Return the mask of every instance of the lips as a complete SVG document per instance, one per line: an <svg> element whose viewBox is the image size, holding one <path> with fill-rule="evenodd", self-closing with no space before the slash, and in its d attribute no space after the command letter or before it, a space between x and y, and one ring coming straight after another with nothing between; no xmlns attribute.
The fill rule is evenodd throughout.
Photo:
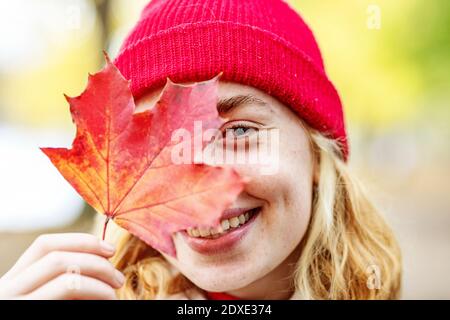
<svg viewBox="0 0 450 320"><path fill-rule="evenodd" d="M223 213L220 226L213 228L193 228L180 232L190 247L197 252L204 254L214 254L228 250L235 246L248 232L262 208L260 206L255 208L238 208L228 209Z"/></svg>

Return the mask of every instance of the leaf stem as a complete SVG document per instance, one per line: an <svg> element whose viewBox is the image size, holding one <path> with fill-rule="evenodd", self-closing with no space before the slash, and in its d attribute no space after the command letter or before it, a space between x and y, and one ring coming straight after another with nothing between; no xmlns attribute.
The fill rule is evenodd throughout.
<svg viewBox="0 0 450 320"><path fill-rule="evenodd" d="M107 215L104 223L103 231L102 240L105 240L105 236L108 223L110 219L109 215L108 217Z"/></svg>

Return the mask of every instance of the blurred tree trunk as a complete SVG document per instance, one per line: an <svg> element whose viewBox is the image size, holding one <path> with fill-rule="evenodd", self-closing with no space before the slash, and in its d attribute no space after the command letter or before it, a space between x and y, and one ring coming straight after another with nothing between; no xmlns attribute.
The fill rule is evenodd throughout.
<svg viewBox="0 0 450 320"><path fill-rule="evenodd" d="M101 48L106 51L109 47L110 35L111 33L109 19L109 12L110 4L112 0L92 0L96 8L97 16L99 20L99 24L101 28ZM102 65L104 61L103 54L99 52L100 65Z"/></svg>

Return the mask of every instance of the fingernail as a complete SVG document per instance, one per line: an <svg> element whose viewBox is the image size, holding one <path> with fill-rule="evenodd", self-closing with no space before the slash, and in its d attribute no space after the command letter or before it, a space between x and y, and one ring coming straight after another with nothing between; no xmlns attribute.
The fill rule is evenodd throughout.
<svg viewBox="0 0 450 320"><path fill-rule="evenodd" d="M115 276L117 281L119 284L119 286L122 286L124 284L125 280L125 278L121 271L116 270L115 272Z"/></svg>
<svg viewBox="0 0 450 320"><path fill-rule="evenodd" d="M113 253L115 250L114 246L110 244L105 241L101 241L101 245L104 250L110 253Z"/></svg>

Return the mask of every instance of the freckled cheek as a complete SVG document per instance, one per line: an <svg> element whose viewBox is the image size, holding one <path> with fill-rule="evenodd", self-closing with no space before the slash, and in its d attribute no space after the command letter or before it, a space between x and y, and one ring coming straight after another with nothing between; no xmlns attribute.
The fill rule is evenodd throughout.
<svg viewBox="0 0 450 320"><path fill-rule="evenodd" d="M250 182L246 184L245 190L250 196L260 200L266 210L264 218L268 222L272 221L275 219L281 218L285 212L287 199L291 196L289 195L291 186L284 176L279 174L275 175L270 175L250 174L247 170L247 176L251 178ZM279 215L280 217L274 217L275 214Z"/></svg>
<svg viewBox="0 0 450 320"><path fill-rule="evenodd" d="M268 232L273 229L288 231L297 230L299 226L307 225L310 217L312 185L310 185L307 173L303 176L299 173L293 173L289 170L281 170L275 175L261 175L255 174L251 176L252 180L247 184L246 191L252 196L261 199L264 203L266 211L262 218L264 231Z"/></svg>
<svg viewBox="0 0 450 320"><path fill-rule="evenodd" d="M252 180L247 184L245 191L251 196L261 200L266 208L266 212L263 216L263 222L264 232L268 232L271 229L292 228L292 224L297 227L299 223L304 224L308 222L310 214L311 197L312 189L312 173L308 161L310 161L307 153L303 150L307 150L307 145L302 148L298 147L294 148L288 146L280 145L279 169L273 174L262 174L260 165L243 165L233 166L240 174L248 177Z"/></svg>

